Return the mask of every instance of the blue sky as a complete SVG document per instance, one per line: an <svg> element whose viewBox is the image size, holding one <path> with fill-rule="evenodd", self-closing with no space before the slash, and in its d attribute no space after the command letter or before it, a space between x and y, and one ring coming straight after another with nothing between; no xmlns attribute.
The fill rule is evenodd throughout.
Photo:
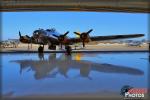
<svg viewBox="0 0 150 100"><path fill-rule="evenodd" d="M11 38L16 39L14 38L19 38L18 33L19 29L21 31L23 35L27 34L30 36L32 35L33 31L39 28L47 29L48 28L55 28L58 32L63 33L67 31L71 31L70 32L68 36L72 37L76 36L72 32L76 31L80 32L87 31L92 28L94 31L89 35L93 36L96 35L96 36L100 35L104 36L105 35L127 34L131 34L140 33L147 35L144 37L146 40L148 33L148 14L134 13L124 13L104 12L3 12L2 15L2 40L10 39Z"/></svg>

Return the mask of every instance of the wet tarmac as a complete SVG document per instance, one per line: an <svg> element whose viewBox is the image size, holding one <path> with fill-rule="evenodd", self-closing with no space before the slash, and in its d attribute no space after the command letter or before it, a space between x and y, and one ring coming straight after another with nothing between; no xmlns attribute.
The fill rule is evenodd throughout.
<svg viewBox="0 0 150 100"><path fill-rule="evenodd" d="M2 97L10 97L33 96L59 96L66 95L64 96L75 95L83 96L92 95L103 96L101 95L109 96L113 93L118 96L120 96L120 91L123 86L127 85L138 88L148 88L148 69L149 71L148 64L149 66L148 57L148 52L115 53L100 53L96 52L94 53L74 53L71 55L67 55L63 53L46 53L42 54L32 53L9 53L1 54L2 60Z"/></svg>

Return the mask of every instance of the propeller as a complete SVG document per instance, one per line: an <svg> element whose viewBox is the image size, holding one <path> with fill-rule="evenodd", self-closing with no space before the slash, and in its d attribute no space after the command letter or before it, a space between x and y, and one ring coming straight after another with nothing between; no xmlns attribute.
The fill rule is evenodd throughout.
<svg viewBox="0 0 150 100"><path fill-rule="evenodd" d="M22 36L20 30L19 32L19 36L20 38L19 39L20 41L24 40L24 36Z"/></svg>
<svg viewBox="0 0 150 100"><path fill-rule="evenodd" d="M84 48L85 46L85 40L91 38L89 36L89 32L90 34L93 30L94 29L90 29L89 31L81 33L81 34L77 32L73 32L77 35L79 35L83 45Z"/></svg>
<svg viewBox="0 0 150 100"><path fill-rule="evenodd" d="M59 36L55 34L52 35L56 37L57 37L57 38L61 45L61 49L62 49L62 45L64 40L65 40L66 37L69 32L68 30L67 32L62 35L59 35Z"/></svg>
<svg viewBox="0 0 150 100"><path fill-rule="evenodd" d="M31 43L32 39L31 41L32 37L28 36L29 35L22 36L20 30L19 32L19 38L20 36L19 40L22 42L27 43Z"/></svg>
<svg viewBox="0 0 150 100"><path fill-rule="evenodd" d="M32 49L32 44L34 40L34 37L33 36L31 37L27 35L23 36L22 36L20 31L19 30L19 35L20 39L19 40L24 43L28 43L28 49L29 47L30 42L31 43L31 47Z"/></svg>

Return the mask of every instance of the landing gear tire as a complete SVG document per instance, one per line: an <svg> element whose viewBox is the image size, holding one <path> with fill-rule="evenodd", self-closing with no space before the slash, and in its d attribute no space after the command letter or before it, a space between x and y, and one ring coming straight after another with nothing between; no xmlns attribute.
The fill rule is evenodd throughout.
<svg viewBox="0 0 150 100"><path fill-rule="evenodd" d="M39 53L43 53L44 49L44 47L40 46L39 45L38 52Z"/></svg>
<svg viewBox="0 0 150 100"><path fill-rule="evenodd" d="M52 50L56 50L56 46L51 45L47 47L49 48L48 49Z"/></svg>
<svg viewBox="0 0 150 100"><path fill-rule="evenodd" d="M65 46L66 51L67 55L71 55L72 48L70 47L72 46L67 46L69 45Z"/></svg>

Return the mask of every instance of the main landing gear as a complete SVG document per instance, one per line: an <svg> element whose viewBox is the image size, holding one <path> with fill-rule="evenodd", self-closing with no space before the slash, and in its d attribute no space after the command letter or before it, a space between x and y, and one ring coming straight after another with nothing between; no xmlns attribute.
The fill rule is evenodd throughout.
<svg viewBox="0 0 150 100"><path fill-rule="evenodd" d="M65 47L66 53L67 55L71 55L72 48L70 47L72 46L66 45ZM41 54L44 52L44 45L42 46L41 44L38 49L38 53ZM49 49L55 49L56 51L56 46L49 46Z"/></svg>
<svg viewBox="0 0 150 100"><path fill-rule="evenodd" d="M38 53L43 53L44 49L44 45L42 46L41 44L38 49Z"/></svg>
<svg viewBox="0 0 150 100"><path fill-rule="evenodd" d="M50 45L49 44L48 49L52 50L56 50L56 46L52 45Z"/></svg>
<svg viewBox="0 0 150 100"><path fill-rule="evenodd" d="M72 52L71 46L67 45L65 47L67 55L71 55L71 50Z"/></svg>

